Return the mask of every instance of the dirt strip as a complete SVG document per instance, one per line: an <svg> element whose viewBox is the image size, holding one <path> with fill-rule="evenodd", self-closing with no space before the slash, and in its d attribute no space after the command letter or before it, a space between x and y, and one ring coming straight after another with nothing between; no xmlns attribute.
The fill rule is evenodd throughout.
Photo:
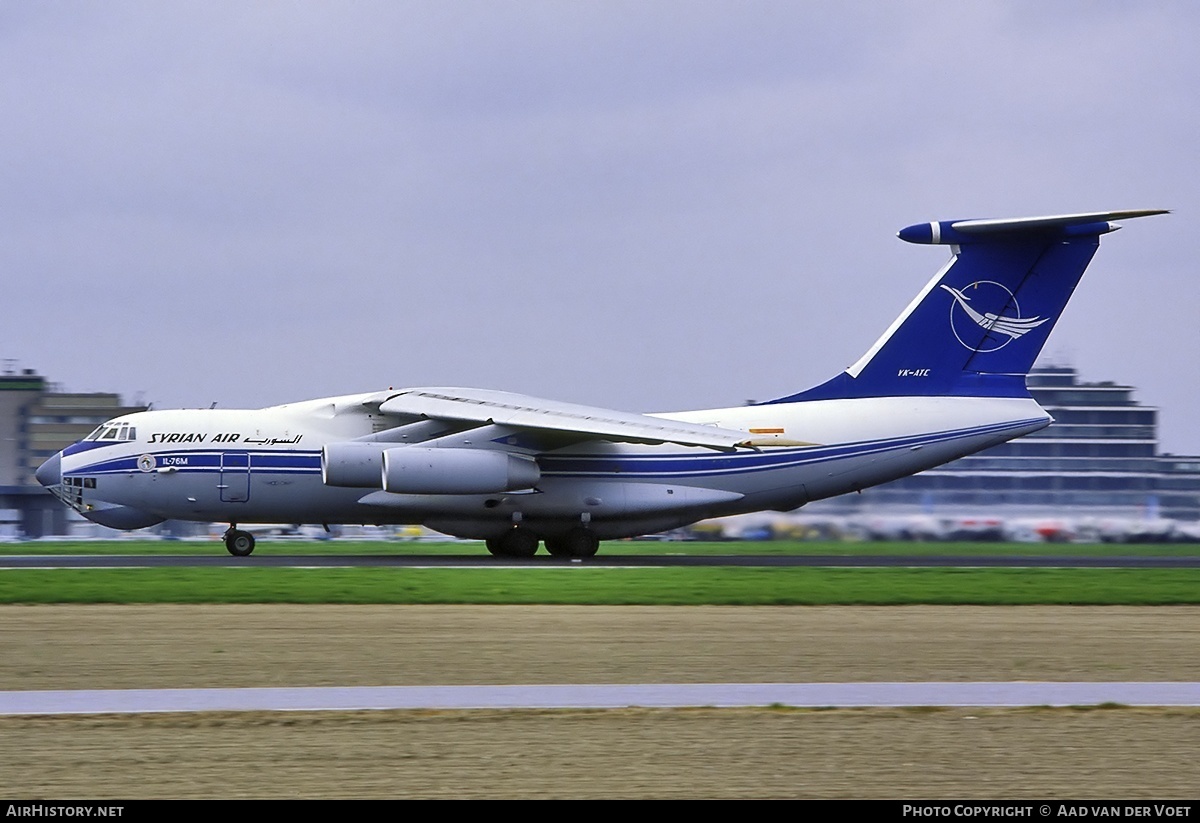
<svg viewBox="0 0 1200 823"><path fill-rule="evenodd" d="M8 797L148 798L153 797L742 798L753 797L1194 798L1200 781L1200 709L897 709L816 711L765 709L461 712L225 713L82 717L0 718L0 786ZM1200 680L1200 607L722 607L236 606L0 606L0 689L32 689L528 683L767 682L934 680Z"/></svg>

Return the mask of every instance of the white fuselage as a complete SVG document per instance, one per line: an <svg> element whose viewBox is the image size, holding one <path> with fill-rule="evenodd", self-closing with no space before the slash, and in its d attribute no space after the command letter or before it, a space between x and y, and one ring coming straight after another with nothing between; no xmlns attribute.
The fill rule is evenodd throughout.
<svg viewBox="0 0 1200 823"><path fill-rule="evenodd" d="M396 494L382 489L328 486L322 474L322 446L371 438L383 425L365 402L374 396L366 393L252 410L182 410L138 412L111 422L129 425L111 439L83 441L62 451L60 497L92 520L124 528L136 528L169 519L228 523L345 524L418 523L460 537L489 538L521 522L549 535L583 522L603 539L660 531L710 517L764 510L792 510L807 502L854 491L932 467L1048 426L1051 417L1030 398L902 397L817 400L654 415L662 418L747 432L748 447L726 450L692 446L591 442L527 449L541 473L534 488L485 494ZM501 449L518 455L523 449L519 432L494 424L440 438L437 448ZM380 449L407 448L406 443L380 442Z"/></svg>

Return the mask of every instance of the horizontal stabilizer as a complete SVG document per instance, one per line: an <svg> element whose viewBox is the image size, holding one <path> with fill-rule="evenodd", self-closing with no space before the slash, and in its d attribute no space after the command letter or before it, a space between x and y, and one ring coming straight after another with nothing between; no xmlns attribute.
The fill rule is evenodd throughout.
<svg viewBox="0 0 1200 823"><path fill-rule="evenodd" d="M1169 213L1169 211L1153 209L1101 212L1008 219L976 219L922 223L906 227L896 234L899 238L908 242L923 244L957 245L998 239L998 235L1027 234L1061 234L1065 236L1096 235L1107 233L1120 228L1110 221Z"/></svg>

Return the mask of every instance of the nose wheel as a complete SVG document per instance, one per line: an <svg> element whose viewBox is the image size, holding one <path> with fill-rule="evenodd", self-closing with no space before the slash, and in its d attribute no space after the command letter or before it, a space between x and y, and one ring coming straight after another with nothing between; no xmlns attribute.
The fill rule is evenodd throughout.
<svg viewBox="0 0 1200 823"><path fill-rule="evenodd" d="M248 556L253 552L255 545L255 537L248 532L236 529L232 524L229 529L225 532L223 538L227 550L232 556L243 557Z"/></svg>

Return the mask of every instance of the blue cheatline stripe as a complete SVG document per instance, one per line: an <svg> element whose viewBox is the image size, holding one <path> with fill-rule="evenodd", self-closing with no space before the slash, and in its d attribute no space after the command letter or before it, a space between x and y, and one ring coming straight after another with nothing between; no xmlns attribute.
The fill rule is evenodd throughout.
<svg viewBox="0 0 1200 823"><path fill-rule="evenodd" d="M129 441L80 441L72 444L64 448L62 452L64 456L68 456L108 446L120 446L127 445Z"/></svg>
<svg viewBox="0 0 1200 823"><path fill-rule="evenodd" d="M735 454L677 453L668 457L655 455L589 456L564 456L544 455L539 458L544 475L563 477L605 476L618 472L640 477L693 476L740 474L822 463L849 457L856 457L1018 430L1043 421L1040 417L1026 420L926 434L829 446L815 446L773 450L769 452L740 452Z"/></svg>
<svg viewBox="0 0 1200 823"><path fill-rule="evenodd" d="M303 451L299 452L249 452L250 470L257 473L292 473L307 474L320 472L320 451ZM179 451L153 453L156 463L156 469L171 468L180 473L198 474L225 471L245 471L247 466L222 466L222 451ZM138 465L141 454L120 457L71 470L66 476L80 475L119 474L141 471ZM186 463L172 464L170 460L186 460Z"/></svg>
<svg viewBox="0 0 1200 823"><path fill-rule="evenodd" d="M1042 417L1023 420L915 435L826 446L811 446L761 451L741 451L734 453L715 453L710 451L674 452L670 454L564 455L545 454L538 457L546 477L609 477L616 472L642 478L745 474L826 462L1015 431L1043 421ZM321 451L250 451L250 471L257 474L319 474L321 469ZM157 468L172 468L183 475L245 470L245 466L221 468L221 451L197 450L154 454ZM137 473L140 455L128 455L72 470L66 476ZM186 460L186 464L170 465L171 459Z"/></svg>

